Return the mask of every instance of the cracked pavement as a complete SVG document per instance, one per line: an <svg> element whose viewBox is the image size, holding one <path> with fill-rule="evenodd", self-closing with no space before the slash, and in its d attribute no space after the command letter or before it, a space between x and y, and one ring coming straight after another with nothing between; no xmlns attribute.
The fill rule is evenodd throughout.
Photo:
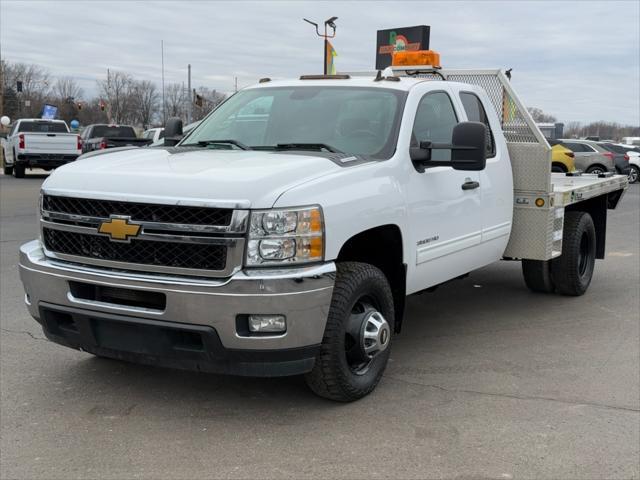
<svg viewBox="0 0 640 480"><path fill-rule="evenodd" d="M531 294L524 286L518 262L502 262L475 272L469 277L410 299L402 334L395 338L390 364L377 390L366 399L343 406L314 397L299 378L251 379L166 370L101 359L49 343L25 309L17 269L17 247L36 236L36 196L44 175L30 175L22 181L0 175L0 478L61 479L84 478L416 478L640 478L640 250L640 185L631 185L619 209L609 213L607 259L597 263L594 279L587 296L576 298Z"/></svg>

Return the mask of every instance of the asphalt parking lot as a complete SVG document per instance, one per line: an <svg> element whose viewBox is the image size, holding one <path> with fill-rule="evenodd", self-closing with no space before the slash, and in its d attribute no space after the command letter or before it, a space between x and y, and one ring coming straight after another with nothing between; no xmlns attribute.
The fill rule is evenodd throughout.
<svg viewBox="0 0 640 480"><path fill-rule="evenodd" d="M8 478L321 478L640 478L640 250L640 185L631 185L619 209L609 215L607 259L598 262L593 283L585 297L575 298L531 294L524 285L518 262L501 262L474 273L468 278L410 299L403 332L395 341L391 361L381 384L371 396L349 405L337 404L315 397L299 378L273 379L247 379L158 369L96 358L49 343L25 309L17 267L17 246L36 236L36 201L39 187L46 175L29 175L23 181L0 175L1 253L0 355L1 419L0 478Z"/></svg>

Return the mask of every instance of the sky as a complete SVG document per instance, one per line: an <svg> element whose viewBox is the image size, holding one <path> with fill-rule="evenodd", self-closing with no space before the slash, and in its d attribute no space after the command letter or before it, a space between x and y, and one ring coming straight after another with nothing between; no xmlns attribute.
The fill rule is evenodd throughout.
<svg viewBox="0 0 640 480"><path fill-rule="evenodd" d="M323 43L303 17L318 23L337 15L337 37L332 41L339 56L335 59L339 71L373 70L375 63L376 30L417 25L431 25L431 48L440 53L444 68L513 68L513 85L527 106L537 107L565 122L605 120L640 126L640 1L520 1L308 1L192 1L188 0L146 1L0 0L0 53L6 61L40 64L57 76L73 76L89 97L97 92L96 81L105 78L107 69L130 72L137 78L161 82L161 41L164 41L165 82L187 82L187 64L192 64L192 84L232 93L236 76L240 89L263 77L282 78L322 72Z"/></svg>

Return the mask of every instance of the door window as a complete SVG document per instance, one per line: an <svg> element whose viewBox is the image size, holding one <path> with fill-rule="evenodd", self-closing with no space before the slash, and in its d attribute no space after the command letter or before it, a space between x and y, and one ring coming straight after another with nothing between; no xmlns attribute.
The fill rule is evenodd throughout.
<svg viewBox="0 0 640 480"><path fill-rule="evenodd" d="M570 142L565 142L561 144L576 153L579 152L583 152L587 151L582 144Z"/></svg>
<svg viewBox="0 0 640 480"><path fill-rule="evenodd" d="M486 150L487 158L495 157L496 151L494 139L491 129L485 110L479 98L475 94L468 92L462 92L459 94L469 121L472 121L484 123L487 129Z"/></svg>
<svg viewBox="0 0 640 480"><path fill-rule="evenodd" d="M448 94L444 92L433 92L425 95L421 100L417 110L413 129L412 140L412 145L416 146L422 141L430 141L436 143L451 143L453 129L458 122L454 107ZM451 150L432 150L432 160L437 161L450 161L451 157Z"/></svg>

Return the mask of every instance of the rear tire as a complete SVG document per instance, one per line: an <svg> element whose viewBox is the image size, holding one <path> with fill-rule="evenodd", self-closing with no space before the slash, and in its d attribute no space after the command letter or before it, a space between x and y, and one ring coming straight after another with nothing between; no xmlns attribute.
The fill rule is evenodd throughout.
<svg viewBox="0 0 640 480"><path fill-rule="evenodd" d="M379 269L369 264L353 262L339 263L331 304L321 348L312 371L305 375L306 384L319 396L341 402L350 402L366 396L375 388L383 374L389 357L394 323L394 307L392 293L387 278ZM354 360L353 352L359 353L358 344L353 345L352 321L360 315L357 309L361 303L371 305L387 324L388 329L385 337L380 337L384 346L378 354L369 360Z"/></svg>
<svg viewBox="0 0 640 480"><path fill-rule="evenodd" d="M12 175L13 171L13 166L10 166L6 165L6 155L4 151L4 150L0 153L2 153L2 157L3 171L4 175Z"/></svg>
<svg viewBox="0 0 640 480"><path fill-rule="evenodd" d="M640 169L639 167L635 165L631 165L630 168L630 172L628 176L628 179L629 183L637 183L640 179Z"/></svg>
<svg viewBox="0 0 640 480"><path fill-rule="evenodd" d="M585 212L571 211L565 213L563 233L562 255L551 261L551 277L557 292L564 295L575 296L583 295L588 288L594 272L596 249L596 237L594 224L590 215Z"/></svg>
<svg viewBox="0 0 640 480"><path fill-rule="evenodd" d="M15 178L24 178L25 176L25 165L23 164L15 164L13 168L13 173Z"/></svg>
<svg viewBox="0 0 640 480"><path fill-rule="evenodd" d="M522 270L525 282L528 288L532 291L540 293L553 293L555 290L551 274L551 261L530 260L522 260Z"/></svg>
<svg viewBox="0 0 640 480"><path fill-rule="evenodd" d="M589 167L588 167L586 171L586 173L593 174L602 174L607 172L606 168L600 165L593 165Z"/></svg>
<svg viewBox="0 0 640 480"><path fill-rule="evenodd" d="M564 165L557 163L553 163L552 166L551 171L554 173L566 173L567 171L566 167Z"/></svg>

